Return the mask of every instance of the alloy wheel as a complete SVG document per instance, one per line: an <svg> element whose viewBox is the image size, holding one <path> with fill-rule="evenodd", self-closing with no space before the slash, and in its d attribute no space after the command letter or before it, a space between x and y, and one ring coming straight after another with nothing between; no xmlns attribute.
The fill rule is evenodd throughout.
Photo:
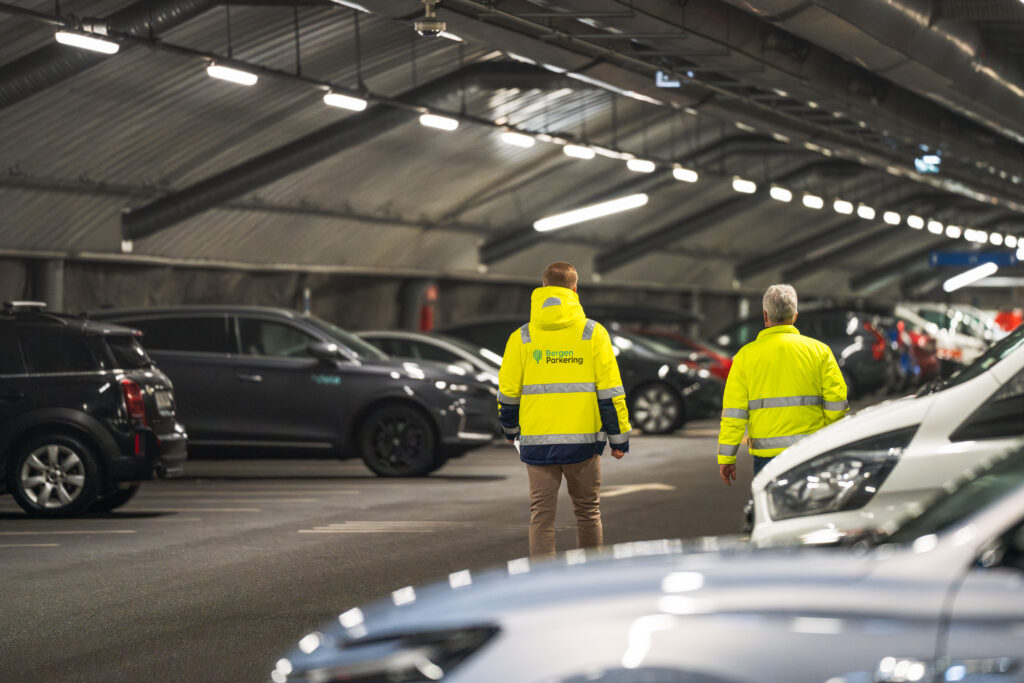
<svg viewBox="0 0 1024 683"><path fill-rule="evenodd" d="M42 509L57 510L66 507L75 501L82 492L86 482L86 471L85 464L77 453L67 446L58 444L47 444L34 449L24 461L20 473L20 483L25 496L30 502Z"/></svg>
<svg viewBox="0 0 1024 683"><path fill-rule="evenodd" d="M676 423L680 415L679 401L666 386L655 385L643 389L636 398L633 403L632 411L637 425L646 433L660 434L670 431Z"/></svg>

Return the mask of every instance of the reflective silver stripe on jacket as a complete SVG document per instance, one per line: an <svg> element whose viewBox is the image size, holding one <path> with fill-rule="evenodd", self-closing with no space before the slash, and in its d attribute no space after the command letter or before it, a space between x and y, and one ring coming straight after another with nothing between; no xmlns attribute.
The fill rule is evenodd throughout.
<svg viewBox="0 0 1024 683"><path fill-rule="evenodd" d="M522 446L547 445L556 445L589 444L607 440L604 432L596 433L568 434L540 435L522 435L520 442Z"/></svg>
<svg viewBox="0 0 1024 683"><path fill-rule="evenodd" d="M841 411L849 409L849 404L847 400L841 401L824 401L824 410L833 411Z"/></svg>
<svg viewBox="0 0 1024 683"><path fill-rule="evenodd" d="M597 391L595 383L546 383L542 384L523 385L522 390L522 394L578 393L586 392L591 393Z"/></svg>
<svg viewBox="0 0 1024 683"><path fill-rule="evenodd" d="M582 336L582 340L591 340L595 329L597 324L595 320L587 319Z"/></svg>
<svg viewBox="0 0 1024 683"><path fill-rule="evenodd" d="M608 439L609 443L613 445L620 445L628 442L632 429L626 432L621 434L609 434Z"/></svg>
<svg viewBox="0 0 1024 683"><path fill-rule="evenodd" d="M529 324L527 323L520 328L522 343L525 344L530 343L531 339L529 329Z"/></svg>
<svg viewBox="0 0 1024 683"><path fill-rule="evenodd" d="M610 399L619 396L624 396L625 394L624 387L620 385L618 386L606 389L597 389L597 395L599 399Z"/></svg>
<svg viewBox="0 0 1024 683"><path fill-rule="evenodd" d="M809 434L800 434L796 435L764 438L750 438L750 448L757 449L769 449L786 448L796 443L807 436Z"/></svg>
<svg viewBox="0 0 1024 683"><path fill-rule="evenodd" d="M741 409L727 408L722 410L722 418L731 418L748 419L749 415L748 411Z"/></svg>
<svg viewBox="0 0 1024 683"><path fill-rule="evenodd" d="M739 444L727 444L719 443L718 448L718 455L729 456L735 456L739 449Z"/></svg>
<svg viewBox="0 0 1024 683"><path fill-rule="evenodd" d="M556 297L550 297L544 301L541 308L548 308L546 307L561 305L562 303L560 299Z"/></svg>
<svg viewBox="0 0 1024 683"><path fill-rule="evenodd" d="M511 436L516 436L520 434L520 428L518 427L510 429L502 425L502 429L505 434Z"/></svg>
<svg viewBox="0 0 1024 683"><path fill-rule="evenodd" d="M498 402L512 405L520 403L520 397L512 397L505 395L499 391L497 398Z"/></svg>
<svg viewBox="0 0 1024 683"><path fill-rule="evenodd" d="M787 397L778 397L759 399L749 401L748 406L748 410L752 411L757 409L789 407L808 406L818 406L823 404L823 398L820 396L791 396Z"/></svg>

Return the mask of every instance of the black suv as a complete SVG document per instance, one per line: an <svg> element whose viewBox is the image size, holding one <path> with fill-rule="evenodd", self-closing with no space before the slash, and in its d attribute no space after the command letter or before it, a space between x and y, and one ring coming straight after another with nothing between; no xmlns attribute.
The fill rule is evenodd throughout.
<svg viewBox="0 0 1024 683"><path fill-rule="evenodd" d="M176 420L172 385L166 376L155 367L131 329L88 321L83 318L47 313L40 302L6 303L0 316L0 490L11 493L26 512L39 516L64 516L91 511L110 511L124 504L134 495L141 481L158 476L180 476L186 457L186 433Z"/></svg>
<svg viewBox="0 0 1024 683"><path fill-rule="evenodd" d="M458 367L393 359L355 335L317 318L294 311L264 307L196 306L153 309L103 310L90 313L90 317L113 321L143 331L146 348L175 383L180 411L194 445L272 448L329 449L340 457L361 457L372 471L381 476L422 476L441 467L447 460L493 440L492 416L496 409L494 393Z"/></svg>

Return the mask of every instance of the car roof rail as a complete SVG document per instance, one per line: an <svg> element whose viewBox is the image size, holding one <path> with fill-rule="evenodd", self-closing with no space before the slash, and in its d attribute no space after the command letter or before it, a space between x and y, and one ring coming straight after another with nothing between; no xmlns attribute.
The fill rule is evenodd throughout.
<svg viewBox="0 0 1024 683"><path fill-rule="evenodd" d="M47 306L46 302L21 300L9 301L3 303L3 313L10 315L19 312L41 312L45 310Z"/></svg>

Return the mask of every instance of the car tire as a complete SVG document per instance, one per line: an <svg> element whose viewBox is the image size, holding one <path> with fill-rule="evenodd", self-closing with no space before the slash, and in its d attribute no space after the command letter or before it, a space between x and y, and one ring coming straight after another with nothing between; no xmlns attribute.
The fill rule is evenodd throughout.
<svg viewBox="0 0 1024 683"><path fill-rule="evenodd" d="M62 434L37 435L22 443L16 450L8 472L8 488L21 508L31 515L41 517L66 517L86 512L96 501L98 496L100 472L95 455L89 446L77 438Z"/></svg>
<svg viewBox="0 0 1024 683"><path fill-rule="evenodd" d="M110 494L97 499L90 508L90 512L98 512L105 513L110 512L126 504L135 496L141 485L134 483L131 487L119 489Z"/></svg>
<svg viewBox="0 0 1024 683"><path fill-rule="evenodd" d="M439 453L438 442L433 426L425 415L415 407L402 404L392 404L379 408L366 417L359 431L358 440L360 456L372 472L383 477L415 477L424 476L444 464L445 458Z"/></svg>
<svg viewBox="0 0 1024 683"><path fill-rule="evenodd" d="M630 418L634 425L647 434L668 434L682 427L686 422L685 406L682 398L677 391L663 383L652 383L640 387L632 393L629 403Z"/></svg>

